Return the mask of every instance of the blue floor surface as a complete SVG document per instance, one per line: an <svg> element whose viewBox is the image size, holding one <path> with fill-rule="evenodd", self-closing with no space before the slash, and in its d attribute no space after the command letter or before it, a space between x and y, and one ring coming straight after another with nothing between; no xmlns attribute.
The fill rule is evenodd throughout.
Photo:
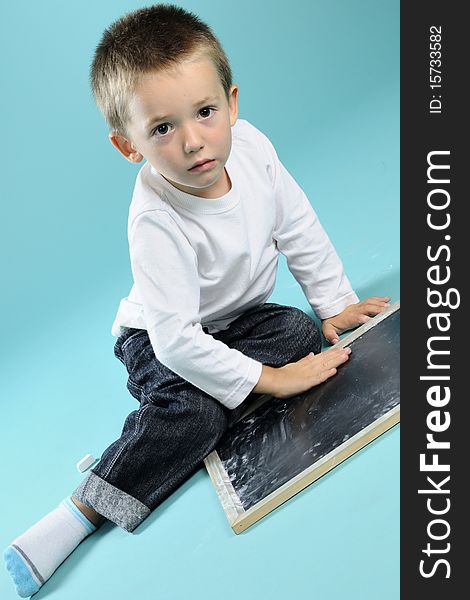
<svg viewBox="0 0 470 600"><path fill-rule="evenodd" d="M90 56L104 28L126 11L143 6L143 2L106 0L100 3L28 2L21 0L2 7L1 57L15 56L3 69L4 144L1 149L2 230L0 259L3 284L0 304L2 343L0 347L2 418L0 422L0 550L70 494L82 479L74 464L86 453L97 455L119 435L126 415L138 405L126 390L126 370L113 354L111 326L120 299L128 294L131 282L126 234L128 205L138 167L125 162L108 142L106 127L92 101L87 82ZM207 20L226 45L240 89L240 117L249 120L270 137L286 167L303 187L342 259L351 282L362 299L372 294L399 297L399 2L387 0L266 2L200 0L179 3ZM399 599L399 430L396 426L240 535L233 534L206 471L202 467L131 535L108 523L83 542L36 595L34 600L126 600L133 598L160 600L377 600ZM308 302L282 260L272 301L296 306L310 313ZM17 598L5 568L0 568L0 600Z"/></svg>
<svg viewBox="0 0 470 600"><path fill-rule="evenodd" d="M395 427L237 537L230 528L205 469L201 468L171 497L158 508L132 535L108 523L80 545L35 597L74 600L85 598L123 600L133 596L174 600L259 599L281 600L294 591L296 598L375 600L380 587L382 600L398 599L399 489L399 427ZM90 307L76 316L83 325L77 334L60 335L68 326L67 322L51 327L44 338L37 337L21 363L8 364L9 385L4 387L8 418L3 421L1 442L3 492L0 499L1 528L0 543L3 547L53 507L77 486L82 477L75 469L75 462L88 452L99 456L104 443L109 444L120 430L125 415L136 405L125 389L125 377L120 363L110 354L110 341L104 331L97 332L105 317L96 306L97 323L85 323ZM4 569L0 569L0 598L7 600L17 597Z"/></svg>

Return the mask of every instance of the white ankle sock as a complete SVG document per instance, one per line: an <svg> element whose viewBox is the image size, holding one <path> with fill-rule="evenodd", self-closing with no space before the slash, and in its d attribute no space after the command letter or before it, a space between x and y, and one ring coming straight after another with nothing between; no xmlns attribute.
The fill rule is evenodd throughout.
<svg viewBox="0 0 470 600"><path fill-rule="evenodd" d="M49 513L21 535L15 539L5 551L4 556L7 568L17 588L17 593L22 597L27 597L35 593L85 537L96 530L96 526L89 521L79 510L69 496L61 502L58 507Z"/></svg>

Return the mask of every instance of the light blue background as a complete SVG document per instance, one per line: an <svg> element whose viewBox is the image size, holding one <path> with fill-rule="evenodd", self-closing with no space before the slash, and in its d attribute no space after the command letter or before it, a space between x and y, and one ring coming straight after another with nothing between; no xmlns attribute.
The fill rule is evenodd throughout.
<svg viewBox="0 0 470 600"><path fill-rule="evenodd" d="M114 356L111 326L120 299L128 294L131 282L126 233L128 205L138 167L128 164L110 145L105 124L93 103L88 85L88 66L103 29L121 14L145 4L131 1L17 1L1 4L0 30L2 86L1 201L1 406L0 447L1 453L0 544L2 548L52 508L78 485L82 477L75 469L75 462L89 451L96 456L119 435L125 415L137 406L125 388L126 372ZM305 190L343 260L350 280L362 299L371 294L399 295L399 0L197 1L180 2L214 27L229 56L240 91L240 117L248 119L271 138L282 161ZM140 597L170 600L269 599L370 600L399 598L399 432L397 426L239 536L231 531L205 469L201 469L131 535L108 523L75 551L35 597L74 600ZM303 293L282 262L273 300L310 310ZM17 597L5 570L0 568L0 597L5 600Z"/></svg>

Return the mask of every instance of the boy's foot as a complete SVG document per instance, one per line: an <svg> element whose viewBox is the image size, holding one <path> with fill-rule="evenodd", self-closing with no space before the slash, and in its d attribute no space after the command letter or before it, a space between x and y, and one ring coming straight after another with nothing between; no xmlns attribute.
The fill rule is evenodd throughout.
<svg viewBox="0 0 470 600"><path fill-rule="evenodd" d="M96 526L88 519L82 513L72 501L70 496L61 502L58 506L25 532L14 540L4 553L6 566L14 582L18 595L22 597L28 597L37 592L58 567L85 537L96 530Z"/></svg>

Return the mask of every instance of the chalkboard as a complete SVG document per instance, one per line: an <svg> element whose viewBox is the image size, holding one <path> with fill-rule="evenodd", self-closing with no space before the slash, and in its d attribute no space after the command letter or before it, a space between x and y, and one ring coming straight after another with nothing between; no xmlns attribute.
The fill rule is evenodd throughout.
<svg viewBox="0 0 470 600"><path fill-rule="evenodd" d="M237 534L242 531L398 422L400 406L399 382L400 314L399 302L375 317L338 343L336 347L351 346L352 352L349 359L330 380L302 394L286 399L263 396L249 414L245 414L224 436L216 450L205 459L206 466L231 526Z"/></svg>

